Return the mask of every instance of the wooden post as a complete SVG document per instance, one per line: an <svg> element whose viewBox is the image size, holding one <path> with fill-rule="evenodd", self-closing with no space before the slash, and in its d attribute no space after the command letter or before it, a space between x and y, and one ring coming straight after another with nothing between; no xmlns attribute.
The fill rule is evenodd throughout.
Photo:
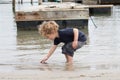
<svg viewBox="0 0 120 80"><path fill-rule="evenodd" d="M38 0L38 5L41 5L42 4L42 0Z"/></svg>
<svg viewBox="0 0 120 80"><path fill-rule="evenodd" d="M21 4L23 4L23 0L21 0Z"/></svg>
<svg viewBox="0 0 120 80"><path fill-rule="evenodd" d="M12 7L14 14L15 12L15 5L16 1L14 0L12 0Z"/></svg>
<svg viewBox="0 0 120 80"><path fill-rule="evenodd" d="M33 0L31 0L31 5L33 5Z"/></svg>
<svg viewBox="0 0 120 80"><path fill-rule="evenodd" d="M101 0L98 0L98 4L101 4Z"/></svg>

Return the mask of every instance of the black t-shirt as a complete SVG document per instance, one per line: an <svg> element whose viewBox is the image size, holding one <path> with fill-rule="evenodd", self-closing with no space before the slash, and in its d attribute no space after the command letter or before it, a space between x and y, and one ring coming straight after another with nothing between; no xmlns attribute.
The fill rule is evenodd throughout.
<svg viewBox="0 0 120 80"><path fill-rule="evenodd" d="M62 29L58 31L59 38L55 38L54 41L54 45L57 45L62 42L66 44L73 41L74 39L74 33L72 28L65 28L67 29ZM84 42L85 40L86 42L86 37L84 33L80 31L79 30L79 34L78 41Z"/></svg>

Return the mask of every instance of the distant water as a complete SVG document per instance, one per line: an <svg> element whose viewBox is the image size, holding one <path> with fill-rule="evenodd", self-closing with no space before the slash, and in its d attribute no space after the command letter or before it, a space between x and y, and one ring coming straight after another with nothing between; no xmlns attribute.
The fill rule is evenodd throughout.
<svg viewBox="0 0 120 80"><path fill-rule="evenodd" d="M3 3L7 4L8 3L12 3L12 0L0 0L0 3L4 4ZM23 2L29 2L29 4L31 0L23 0ZM15 0L16 2L17 3L21 1L22 0ZM33 0L33 2L38 2L38 0Z"/></svg>
<svg viewBox="0 0 120 80"><path fill-rule="evenodd" d="M120 49L120 39L119 34L120 36L120 6L114 6L113 8L113 12L111 16L92 16L93 19L98 28L97 27L96 29L91 20L89 20L88 33L88 37L89 43L75 53L74 60L74 64L71 68L71 66L67 66L64 64L65 60L64 55L61 54L61 49L59 46L52 57L48 60L48 64L44 65L40 64L39 62L43 56L47 53L49 49L52 44L52 42L48 40L43 38L39 35L37 31L21 31L17 30L16 24L14 20L14 16L12 12L12 5L10 4L0 4L0 51L0 71L5 71L24 70L37 70L42 71L46 70L59 71L74 70L72 71L91 70L105 70L116 69L120 70L120 66L119 61L120 63L120 53L119 55ZM60 47L62 45L61 43Z"/></svg>
<svg viewBox="0 0 120 80"><path fill-rule="evenodd" d="M1 5L2 4L6 3L4 4L11 3L12 3L12 0L0 0Z"/></svg>

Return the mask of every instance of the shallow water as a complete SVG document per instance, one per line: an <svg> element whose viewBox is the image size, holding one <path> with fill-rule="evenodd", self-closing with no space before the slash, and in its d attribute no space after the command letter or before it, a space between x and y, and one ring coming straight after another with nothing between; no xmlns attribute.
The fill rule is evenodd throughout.
<svg viewBox="0 0 120 80"><path fill-rule="evenodd" d="M97 26L97 28L96 29L91 20L89 20L88 33L89 34L85 34L89 37L88 41L89 43L79 50L75 52L74 60L74 64L73 65L69 65L65 64L65 60L64 55L61 54L61 49L59 46L52 57L48 60L48 64L40 64L39 62L45 55L49 49L52 43L52 42L48 40L43 38L39 35L37 31L21 31L17 30L16 24L14 21L14 16L13 16L11 4L0 4L0 14L0 71L7 72L15 71L20 70L20 71L24 70L49 71L79 71L77 72L84 70L120 70L120 63L119 65L120 59L120 53L119 55L120 49L120 36L119 38L120 33L119 28L120 30L119 24L120 26L120 6L114 6L113 8L113 12L111 16L92 16L92 17L94 21ZM61 43L60 47L62 45Z"/></svg>

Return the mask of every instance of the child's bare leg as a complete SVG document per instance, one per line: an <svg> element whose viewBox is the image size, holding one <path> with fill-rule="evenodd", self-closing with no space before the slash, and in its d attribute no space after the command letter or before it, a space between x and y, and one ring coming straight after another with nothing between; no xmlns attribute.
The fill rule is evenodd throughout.
<svg viewBox="0 0 120 80"><path fill-rule="evenodd" d="M73 57L66 54L65 53L66 61L68 64L71 63L69 64L73 63Z"/></svg>
<svg viewBox="0 0 120 80"><path fill-rule="evenodd" d="M66 54L65 53L66 63L68 62L68 58Z"/></svg>

